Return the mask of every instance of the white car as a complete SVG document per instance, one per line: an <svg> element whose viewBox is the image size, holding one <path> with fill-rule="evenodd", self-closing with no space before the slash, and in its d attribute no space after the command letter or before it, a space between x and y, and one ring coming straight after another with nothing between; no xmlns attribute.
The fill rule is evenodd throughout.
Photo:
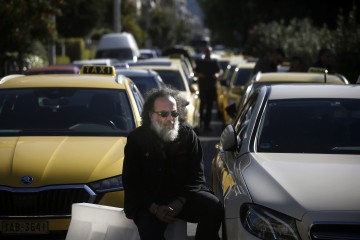
<svg viewBox="0 0 360 240"><path fill-rule="evenodd" d="M212 189L223 203L225 210L223 229L223 238L228 240L283 239L289 240L360 239L360 85L312 84L284 84L263 86L252 93L245 104L242 112L238 115L233 124L226 127L221 135L220 142L217 146L217 153L212 162Z"/></svg>

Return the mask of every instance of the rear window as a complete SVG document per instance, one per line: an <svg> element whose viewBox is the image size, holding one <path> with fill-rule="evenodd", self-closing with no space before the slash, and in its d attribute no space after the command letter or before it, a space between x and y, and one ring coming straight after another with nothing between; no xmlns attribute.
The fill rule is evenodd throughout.
<svg viewBox="0 0 360 240"><path fill-rule="evenodd" d="M98 50L96 54L96 58L113 58L117 59L121 61L128 60L133 60L135 56L130 48L120 48L116 49L112 49Z"/></svg>
<svg viewBox="0 0 360 240"><path fill-rule="evenodd" d="M253 69L249 69L243 68L245 69L239 69L234 80L234 84L235 86L244 85L249 81L253 71Z"/></svg>
<svg viewBox="0 0 360 240"><path fill-rule="evenodd" d="M163 82L167 85L169 85L180 91L184 91L186 90L183 79L180 72L175 71L163 70L156 70L160 76L163 80Z"/></svg>
<svg viewBox="0 0 360 240"><path fill-rule="evenodd" d="M156 81L155 77L150 76L146 77L138 76L129 76L129 77L136 85L143 96L145 96L146 92L154 88L160 88L160 87Z"/></svg>
<svg viewBox="0 0 360 240"><path fill-rule="evenodd" d="M93 136L104 135L115 136L119 135L126 136L131 130L135 128L135 123L130 104L127 94L125 90L115 90L84 88L37 88L33 89L22 89L0 90L0 136L9 135L40 135L44 136L55 135L66 135Z"/></svg>

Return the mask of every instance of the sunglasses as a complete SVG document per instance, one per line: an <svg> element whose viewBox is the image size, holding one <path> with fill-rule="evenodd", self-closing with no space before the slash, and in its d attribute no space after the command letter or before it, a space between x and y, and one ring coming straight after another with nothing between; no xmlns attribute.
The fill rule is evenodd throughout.
<svg viewBox="0 0 360 240"><path fill-rule="evenodd" d="M170 111L172 112L167 111L163 111L155 112L155 111L153 112L164 118L168 117L170 115L174 118L178 117L179 115L180 114L176 111Z"/></svg>

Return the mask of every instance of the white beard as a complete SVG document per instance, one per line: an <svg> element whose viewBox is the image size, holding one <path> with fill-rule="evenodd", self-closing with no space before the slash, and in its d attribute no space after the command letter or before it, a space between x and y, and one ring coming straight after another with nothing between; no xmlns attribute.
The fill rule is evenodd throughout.
<svg viewBox="0 0 360 240"><path fill-rule="evenodd" d="M170 130L168 130L165 128L161 126L160 126L158 122L154 120L151 121L151 126L152 128L164 142L168 142L173 141L177 138L179 129L179 122L177 118L174 121L174 128Z"/></svg>

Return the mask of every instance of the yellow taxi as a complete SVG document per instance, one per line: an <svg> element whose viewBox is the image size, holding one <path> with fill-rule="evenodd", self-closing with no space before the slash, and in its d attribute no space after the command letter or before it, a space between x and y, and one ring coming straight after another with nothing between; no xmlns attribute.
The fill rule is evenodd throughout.
<svg viewBox="0 0 360 240"><path fill-rule="evenodd" d="M143 98L137 87L130 79L115 73L115 68L111 66L83 66L80 74L41 75L25 76L20 75L4 77L0 83L0 239L4 239L8 236L33 236L37 239L51 239L66 235L71 218L71 204L84 202L117 207L123 207L122 169L125 145L128 133L141 124L141 112L143 104Z"/></svg>
<svg viewBox="0 0 360 240"><path fill-rule="evenodd" d="M219 119L221 119L223 118L224 110L224 106L223 108L224 103L224 99L229 87L229 83L231 78L231 76L235 70L236 66L235 64L228 64L223 72L223 74L219 77L217 82L216 83L217 101L216 99L217 109L217 114Z"/></svg>
<svg viewBox="0 0 360 240"><path fill-rule="evenodd" d="M222 107L223 111L223 122L226 123L229 121L230 117L224 110L230 104L238 102L245 90L245 86L249 81L253 72L253 70L255 66L255 62L245 62L243 63L239 63L236 67L230 78L228 87L223 95L223 103Z"/></svg>

